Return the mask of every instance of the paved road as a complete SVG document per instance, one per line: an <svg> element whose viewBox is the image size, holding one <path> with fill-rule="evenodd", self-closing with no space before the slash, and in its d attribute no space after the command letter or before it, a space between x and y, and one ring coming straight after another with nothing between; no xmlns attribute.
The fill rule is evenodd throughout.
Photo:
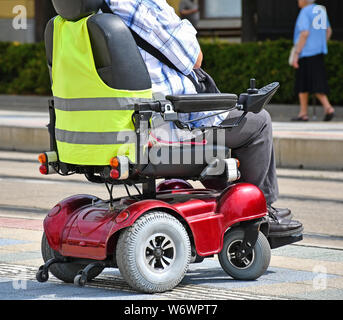
<svg viewBox="0 0 343 320"><path fill-rule="evenodd" d="M227 276L222 270L216 257L199 264L192 264L181 285L170 292L156 295L143 295L132 291L123 281L117 269L108 269L95 280L84 288L80 288L62 283L58 280L51 277L47 283L36 283L35 273L42 260L40 252L40 241L42 234L42 220L49 209L57 202L65 197L78 193L90 193L103 198L107 198L107 192L105 188L87 182L82 176L60 177L55 175L44 177L39 174L35 154L23 153L0 152L0 299L123 299L127 300L192 299L253 299L343 299L343 293L343 172L330 172L278 169L280 188L280 198L275 206L290 207L296 219L302 221L305 227L305 239L300 243L273 250L270 268L258 281L236 281ZM118 187L115 192L117 196L126 194L124 188Z"/></svg>

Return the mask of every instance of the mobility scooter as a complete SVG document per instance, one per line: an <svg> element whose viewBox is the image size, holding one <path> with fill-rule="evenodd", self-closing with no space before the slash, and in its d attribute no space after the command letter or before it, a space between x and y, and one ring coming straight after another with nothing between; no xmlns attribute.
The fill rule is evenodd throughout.
<svg viewBox="0 0 343 320"><path fill-rule="evenodd" d="M50 137L50 150L39 155L41 174L84 174L89 181L105 185L109 193L109 199L103 200L95 196L82 194L69 197L56 204L45 217L41 249L45 264L39 268L36 277L39 282L47 281L50 272L60 280L82 286L96 277L107 267L118 268L125 281L135 290L148 293L164 292L177 286L186 274L189 264L200 262L217 254L223 270L234 279L253 280L264 274L270 263L271 249L302 240L302 229L270 237L266 202L262 191L252 184L240 182L239 161L230 157L230 150L222 145L206 140L206 130L239 126L248 112L260 112L279 88L279 83L272 83L258 90L253 79L247 92L240 95L219 93L209 94L167 96L163 99L154 99L151 90L151 80L132 34L120 18L114 14L97 13L103 0L52 0L58 15L49 22L45 34L46 53L52 81L53 98L49 105L50 122L48 126ZM233 110L240 109L242 116L235 122L225 127L203 128L204 139L199 142L196 138L183 143L169 144L150 137L152 118L157 115L167 122L172 121L179 129L188 130L188 124L181 121L179 115L192 112ZM198 181L215 176L226 177L229 186L224 190L196 189L188 181ZM126 197L113 198L113 186L124 185L128 193ZM172 157L177 153L186 161L173 161ZM169 161L161 161L163 153ZM136 190L133 196L129 187ZM122 133L125 139L119 140Z"/></svg>

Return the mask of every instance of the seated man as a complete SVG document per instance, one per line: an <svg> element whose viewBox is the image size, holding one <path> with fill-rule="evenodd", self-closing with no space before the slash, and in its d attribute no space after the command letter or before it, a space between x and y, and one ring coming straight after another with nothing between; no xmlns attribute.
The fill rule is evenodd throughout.
<svg viewBox="0 0 343 320"><path fill-rule="evenodd" d="M106 0L112 11L119 15L128 26L167 57L182 73L170 68L142 49L140 51L148 69L151 79L154 93L163 95L192 94L197 93L193 84L185 75L194 74L193 69L201 67L203 56L201 49L196 37L196 31L188 20L181 20L176 14L173 8L169 6L165 0ZM232 151L232 156L240 160L241 182L251 183L259 187L264 193L267 203L270 222L270 233L293 230L302 227L300 223L291 219L291 212L287 209L277 209L271 206L278 198L278 186L273 146L272 127L270 115L264 109L259 114L248 113L245 118L239 126L225 132L225 143ZM197 121L191 123L194 129L203 126L214 126L224 122L231 122L238 118L242 112L235 110ZM225 188L227 183L219 178L203 181L205 187L221 190ZM198 113L182 116L196 119L202 117L206 113ZM169 126L173 126L172 121Z"/></svg>

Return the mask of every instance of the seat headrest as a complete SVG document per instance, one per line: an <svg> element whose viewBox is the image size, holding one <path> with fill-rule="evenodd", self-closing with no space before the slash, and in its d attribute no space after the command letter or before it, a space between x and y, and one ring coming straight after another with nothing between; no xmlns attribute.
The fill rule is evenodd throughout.
<svg viewBox="0 0 343 320"><path fill-rule="evenodd" d="M67 20L75 21L94 13L98 12L102 5L104 0L52 0L53 5L58 15Z"/></svg>

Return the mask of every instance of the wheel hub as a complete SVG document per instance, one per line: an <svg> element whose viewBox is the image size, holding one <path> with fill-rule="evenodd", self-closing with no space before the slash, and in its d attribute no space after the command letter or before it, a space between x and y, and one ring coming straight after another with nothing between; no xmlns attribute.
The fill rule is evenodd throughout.
<svg viewBox="0 0 343 320"><path fill-rule="evenodd" d="M146 243L145 248L145 257L144 261L147 266L151 271L158 272L163 272L168 269L173 263L175 259L176 255L176 247L173 241L168 235L164 234L156 234L151 236Z"/></svg>
<svg viewBox="0 0 343 320"><path fill-rule="evenodd" d="M155 257L156 258L161 258L163 256L164 252L161 248L155 248L153 252L153 254Z"/></svg>
<svg viewBox="0 0 343 320"><path fill-rule="evenodd" d="M249 254L246 255L244 249L241 249L242 240L238 240L236 241L232 242L229 246L227 250L227 254L229 262L234 266L237 268L241 269L245 269L249 267L253 262L255 258L254 250Z"/></svg>

